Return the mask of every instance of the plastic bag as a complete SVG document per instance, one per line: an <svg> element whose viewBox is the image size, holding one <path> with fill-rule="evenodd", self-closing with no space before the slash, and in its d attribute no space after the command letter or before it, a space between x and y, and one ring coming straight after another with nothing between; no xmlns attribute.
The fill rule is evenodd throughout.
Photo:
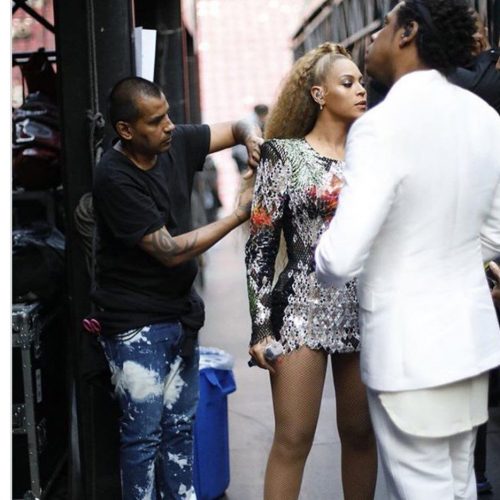
<svg viewBox="0 0 500 500"><path fill-rule="evenodd" d="M14 230L12 234L12 274L13 298L14 302L24 302L36 300L47 302L55 298L63 290L65 271L65 243L64 236L56 228L46 225L41 225L28 228Z"/></svg>
<svg viewBox="0 0 500 500"><path fill-rule="evenodd" d="M234 366L234 360L233 356L226 352L218 348L212 347L199 347L200 356L199 369L212 368L224 370L231 370Z"/></svg>

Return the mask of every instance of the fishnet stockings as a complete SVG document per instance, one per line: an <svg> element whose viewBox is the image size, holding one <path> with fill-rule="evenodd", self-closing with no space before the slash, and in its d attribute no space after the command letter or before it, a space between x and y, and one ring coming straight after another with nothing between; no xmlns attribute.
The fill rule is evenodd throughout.
<svg viewBox="0 0 500 500"><path fill-rule="evenodd" d="M323 352L303 347L286 356L271 379L275 420L275 436L268 461L265 478L264 500L298 500L305 463L313 441L319 414L327 363L327 355ZM339 432L342 443L342 478L346 500L368 500L373 498L376 479L376 450L369 417L365 389L360 380L359 369L359 356L355 354L333 355L333 366L337 403L337 415Z"/></svg>

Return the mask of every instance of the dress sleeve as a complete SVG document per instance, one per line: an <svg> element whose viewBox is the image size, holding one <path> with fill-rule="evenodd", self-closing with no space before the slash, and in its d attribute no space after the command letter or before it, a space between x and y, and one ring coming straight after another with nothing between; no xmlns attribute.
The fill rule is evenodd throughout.
<svg viewBox="0 0 500 500"><path fill-rule="evenodd" d="M271 312L271 296L274 274L275 262L279 247L284 209L288 197L287 186L286 165L272 142L267 142L262 146L260 163L257 172L250 222L250 236L245 247L245 255L247 274L247 285L252 328L250 345L257 343L264 337L273 335L270 318Z"/></svg>

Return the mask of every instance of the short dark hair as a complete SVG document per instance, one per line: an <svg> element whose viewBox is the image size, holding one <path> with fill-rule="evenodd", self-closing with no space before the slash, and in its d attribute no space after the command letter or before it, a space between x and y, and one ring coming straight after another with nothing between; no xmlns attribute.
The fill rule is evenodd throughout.
<svg viewBox="0 0 500 500"><path fill-rule="evenodd" d="M471 60L474 42L473 35L476 31L475 22L471 14L469 3L465 0L406 0L397 11L396 23L398 28L405 26L412 21L417 21L419 28L416 39L417 48L419 56L426 65L441 72L446 75L459 66L466 66Z"/></svg>
<svg viewBox="0 0 500 500"><path fill-rule="evenodd" d="M139 118L139 110L136 104L136 100L139 96L143 96L160 98L163 94L161 88L156 84L150 81L140 77L127 77L116 83L110 93L108 99L108 113L111 124L116 130L116 122L121 121L132 123Z"/></svg>

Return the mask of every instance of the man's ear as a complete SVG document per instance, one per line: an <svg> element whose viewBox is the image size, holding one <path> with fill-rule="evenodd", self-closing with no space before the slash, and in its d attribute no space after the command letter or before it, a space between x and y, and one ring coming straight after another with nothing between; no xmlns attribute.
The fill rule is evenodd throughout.
<svg viewBox="0 0 500 500"><path fill-rule="evenodd" d="M131 127L130 124L124 121L118 121L115 126L117 134L119 135L119 137L127 141L131 140L133 135L133 132Z"/></svg>
<svg viewBox="0 0 500 500"><path fill-rule="evenodd" d="M410 21L404 25L400 30L400 34L399 47L402 48L412 43L416 36L418 32L419 27L417 22L413 21Z"/></svg>

